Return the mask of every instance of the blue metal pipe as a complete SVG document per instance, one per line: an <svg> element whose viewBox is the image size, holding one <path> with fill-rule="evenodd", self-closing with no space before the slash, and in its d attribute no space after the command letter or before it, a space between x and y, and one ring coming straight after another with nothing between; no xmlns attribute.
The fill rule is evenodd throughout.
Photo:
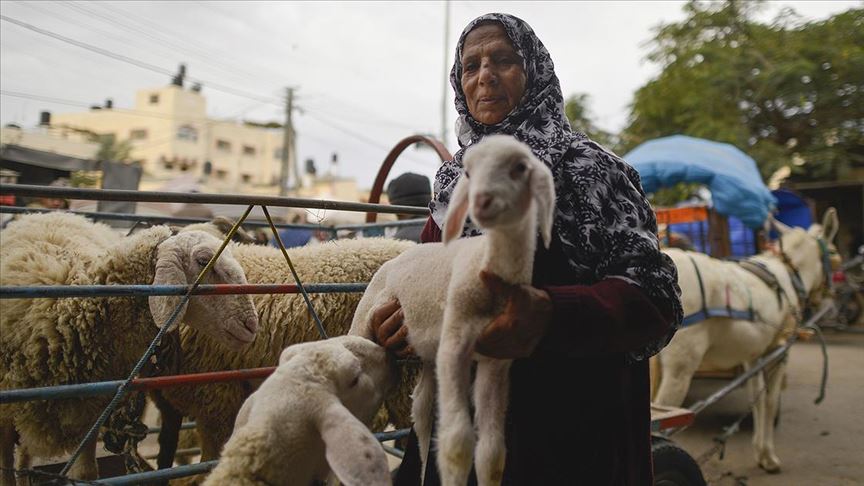
<svg viewBox="0 0 864 486"><path fill-rule="evenodd" d="M173 479L207 473L217 466L218 461L215 460L191 465L181 466L155 471L151 471L112 478L100 479L100 483L113 486L134 485L162 480ZM390 440L408 435L410 429L399 429L401 430L375 434L376 438L380 441Z"/></svg>
<svg viewBox="0 0 864 486"><path fill-rule="evenodd" d="M0 287L0 299L39 298L105 297L130 296L160 296L183 295L189 290L189 286L179 285L74 285L70 286L40 286ZM243 285L220 284L216 285L199 285L191 295L224 295L247 294L294 294L300 292L295 284L247 284ZM322 284L307 284L303 287L310 293L329 293L364 292L367 283L324 283Z"/></svg>
<svg viewBox="0 0 864 486"><path fill-rule="evenodd" d="M213 460L205 462L159 470L114 477L110 478L100 479L98 483L114 486L119 486L136 485L159 481L174 479L208 473L217 465L218 461Z"/></svg>

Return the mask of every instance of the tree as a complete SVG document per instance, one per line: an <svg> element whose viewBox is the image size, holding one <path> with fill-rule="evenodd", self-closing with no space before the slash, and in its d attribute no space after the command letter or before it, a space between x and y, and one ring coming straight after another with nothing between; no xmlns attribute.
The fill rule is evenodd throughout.
<svg viewBox="0 0 864 486"><path fill-rule="evenodd" d="M851 9L820 22L804 22L790 9L783 10L770 24L752 20L762 3L729 0L723 3L690 1L684 8L688 17L682 21L659 26L651 42L648 60L662 65L661 73L637 91L632 105L629 123L621 138L623 148L629 149L646 140L676 134L684 134L734 144L754 157L765 180L780 167L791 167L792 178L812 180L841 179L853 165L864 165L864 8Z"/></svg>
<svg viewBox="0 0 864 486"><path fill-rule="evenodd" d="M584 93L578 93L570 96L566 101L564 109L567 117L573 130L580 131L586 134L588 137L609 148L615 150L618 142L617 138L610 133L599 128L592 119L588 106L589 102L589 95Z"/></svg>

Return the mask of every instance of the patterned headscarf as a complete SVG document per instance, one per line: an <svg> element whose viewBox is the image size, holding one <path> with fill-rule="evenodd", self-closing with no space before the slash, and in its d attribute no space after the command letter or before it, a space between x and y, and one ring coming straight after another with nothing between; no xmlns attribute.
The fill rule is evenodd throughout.
<svg viewBox="0 0 864 486"><path fill-rule="evenodd" d="M462 158L467 148L489 134L508 134L527 144L535 155L551 169L555 181L556 211L553 236L558 239L574 275L574 282L593 283L606 278L619 278L641 287L651 299L674 312L673 332L628 355L633 360L642 360L656 353L668 342L683 317L675 265L671 259L659 251L655 216L644 195L638 173L617 156L579 132L572 131L564 112L563 97L550 54L525 21L508 14L490 13L474 19L463 31L458 42L450 80L456 94L455 103L459 117L456 124L460 149L452 160L439 167L434 185L435 196L430 204L433 219L441 228L453 189L463 171ZM493 125L481 124L470 115L461 83L462 70L461 59L466 35L479 24L491 21L500 23L523 62L526 79L525 91L517 107L500 122ZM483 232L468 220L463 230L463 236L473 236Z"/></svg>

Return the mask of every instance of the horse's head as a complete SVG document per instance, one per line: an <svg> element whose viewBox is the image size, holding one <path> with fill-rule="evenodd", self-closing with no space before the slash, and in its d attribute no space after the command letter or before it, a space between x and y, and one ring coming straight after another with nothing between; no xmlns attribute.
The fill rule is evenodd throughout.
<svg viewBox="0 0 864 486"><path fill-rule="evenodd" d="M773 227L781 234L776 250L793 271L798 273L809 298L816 301L821 300L822 291L827 291L832 273L839 267L841 260L833 241L839 229L839 223L835 208L829 208L824 214L822 224L813 224L807 230L790 227L776 220L772 221Z"/></svg>

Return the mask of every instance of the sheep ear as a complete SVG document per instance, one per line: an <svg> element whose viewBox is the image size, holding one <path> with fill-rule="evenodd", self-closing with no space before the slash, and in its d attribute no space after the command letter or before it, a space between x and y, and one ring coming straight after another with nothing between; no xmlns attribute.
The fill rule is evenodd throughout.
<svg viewBox="0 0 864 486"><path fill-rule="evenodd" d="M455 239L458 239L461 234L466 220L469 203L469 182L467 177L463 174L457 183L452 193L444 223L444 231L442 240L446 244Z"/></svg>
<svg viewBox="0 0 864 486"><path fill-rule="evenodd" d="M181 266L179 257L176 253L176 248L159 246L153 285L187 285L187 278ZM161 328L173 313L182 300L182 296L154 296L149 298L149 306L155 325ZM187 302L169 329L169 333L177 327L188 307Z"/></svg>
<svg viewBox="0 0 864 486"><path fill-rule="evenodd" d="M774 229L781 235L782 235L791 231L791 227L781 222L772 216L771 224Z"/></svg>
<svg viewBox="0 0 864 486"><path fill-rule="evenodd" d="M823 237L826 242L832 242L836 236L839 230L839 221L836 209L833 207L829 207L823 215L822 228L822 233Z"/></svg>
<svg viewBox="0 0 864 486"><path fill-rule="evenodd" d="M544 246L548 249L551 243L551 234L554 220L555 210L555 196L554 185L550 171L543 164L537 161L531 175L530 187L535 203L537 211L538 225Z"/></svg>
<svg viewBox="0 0 864 486"><path fill-rule="evenodd" d="M348 411L341 403L336 402L329 405L323 413L320 428L321 436L325 444L325 454L327 461L334 473L343 484L349 486L365 486L390 485L391 481L387 462L383 449L368 428Z"/></svg>

